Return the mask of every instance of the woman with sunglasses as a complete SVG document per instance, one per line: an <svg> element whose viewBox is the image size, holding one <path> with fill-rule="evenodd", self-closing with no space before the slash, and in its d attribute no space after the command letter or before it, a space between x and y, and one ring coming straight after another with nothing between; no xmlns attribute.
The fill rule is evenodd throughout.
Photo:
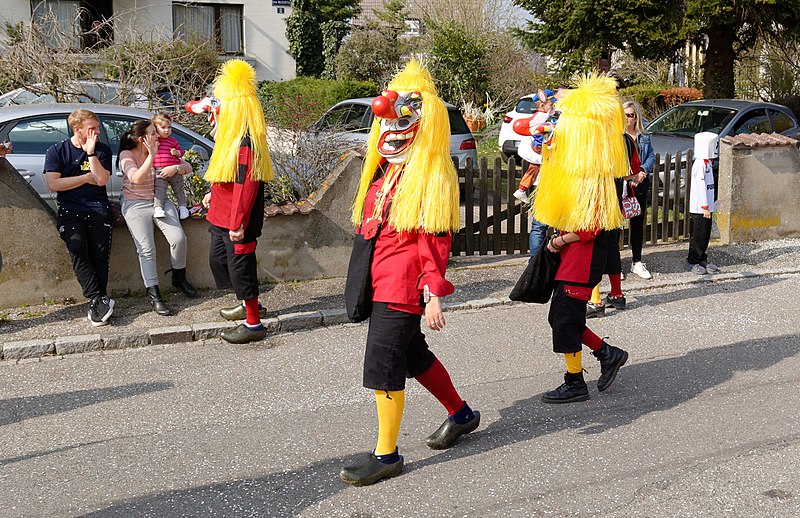
<svg viewBox="0 0 800 518"><path fill-rule="evenodd" d="M635 194L642 208L642 214L630 219L630 239L632 254L632 260L631 273L635 274L644 279L651 279L652 275L642 261L642 252L647 201L655 159L655 155L651 142L650 134L646 132L642 124L641 109L639 104L629 100L623 104L626 120L626 132L635 142L641 165L640 169L628 183L633 186Z"/></svg>

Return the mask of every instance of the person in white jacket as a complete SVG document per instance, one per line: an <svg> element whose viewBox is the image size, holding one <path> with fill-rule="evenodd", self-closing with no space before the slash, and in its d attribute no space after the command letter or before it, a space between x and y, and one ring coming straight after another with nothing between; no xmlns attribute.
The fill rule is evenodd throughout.
<svg viewBox="0 0 800 518"><path fill-rule="evenodd" d="M719 136L711 132L703 132L695 135L694 142L694 159L691 175L690 202L689 211L691 215L691 232L688 255L685 264L685 269L699 275L718 272L719 268L714 264L708 261L707 252L712 226L712 214L715 210L715 185L713 173L712 159L718 157L719 143Z"/></svg>

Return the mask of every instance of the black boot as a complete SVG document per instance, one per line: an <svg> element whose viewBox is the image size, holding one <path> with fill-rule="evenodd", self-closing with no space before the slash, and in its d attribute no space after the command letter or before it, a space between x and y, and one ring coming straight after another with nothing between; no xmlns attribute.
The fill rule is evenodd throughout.
<svg viewBox="0 0 800 518"><path fill-rule="evenodd" d="M601 348L591 353L600 361L601 367L601 374L597 382L598 390L601 392L607 389L614 381L620 368L625 364L628 358L628 353L621 349L610 345L603 341Z"/></svg>
<svg viewBox="0 0 800 518"><path fill-rule="evenodd" d="M404 459L401 455L398 461L390 464L386 464L377 459L374 454L370 453L357 460L353 465L344 467L340 473L340 478L345 482L354 486L365 486L373 484L383 479L398 476L402 471L404 463Z"/></svg>
<svg viewBox="0 0 800 518"><path fill-rule="evenodd" d="M565 382L557 388L542 395L542 401L545 403L568 403L589 400L589 395L588 388L583 377L583 372L575 373L566 372L564 376Z"/></svg>
<svg viewBox="0 0 800 518"><path fill-rule="evenodd" d="M149 298L150 298L151 304L156 313L162 316L168 316L172 314L171 310L169 308L164 302L161 297L159 287L158 285L146 288L146 292Z"/></svg>
<svg viewBox="0 0 800 518"><path fill-rule="evenodd" d="M166 272L172 271L172 285L182 291L186 295L191 298L195 298L198 297L198 293L194 287L190 284L186 278L186 268L172 268Z"/></svg>

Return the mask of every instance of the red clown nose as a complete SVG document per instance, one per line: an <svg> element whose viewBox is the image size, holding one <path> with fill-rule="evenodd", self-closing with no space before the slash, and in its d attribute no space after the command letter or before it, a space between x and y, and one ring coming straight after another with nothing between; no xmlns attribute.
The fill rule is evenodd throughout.
<svg viewBox="0 0 800 518"><path fill-rule="evenodd" d="M532 135L530 127L530 123L534 117L526 117L528 118L519 119L514 122L512 126L513 129L517 134L525 136L530 136Z"/></svg>
<svg viewBox="0 0 800 518"><path fill-rule="evenodd" d="M382 95L374 98L371 104L371 108L375 115L382 118L397 118L394 106L398 98L397 92L393 91L384 91Z"/></svg>

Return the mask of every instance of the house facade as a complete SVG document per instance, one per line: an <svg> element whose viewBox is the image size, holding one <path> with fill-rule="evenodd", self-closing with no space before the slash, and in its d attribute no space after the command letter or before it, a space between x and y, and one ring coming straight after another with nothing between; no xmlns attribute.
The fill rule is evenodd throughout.
<svg viewBox="0 0 800 518"><path fill-rule="evenodd" d="M281 81L295 78L295 62L288 52L288 42L285 35L285 21L291 12L290 0L257 0L184 2L164 0L3 0L4 8L0 14L0 23L7 22L13 25L19 22L27 23L32 19L57 23L61 34L75 34L73 46L77 49L93 48L115 41L124 41L132 36L150 38L187 38L198 35L213 43L222 59L227 56L243 58L253 65L259 80Z"/></svg>

